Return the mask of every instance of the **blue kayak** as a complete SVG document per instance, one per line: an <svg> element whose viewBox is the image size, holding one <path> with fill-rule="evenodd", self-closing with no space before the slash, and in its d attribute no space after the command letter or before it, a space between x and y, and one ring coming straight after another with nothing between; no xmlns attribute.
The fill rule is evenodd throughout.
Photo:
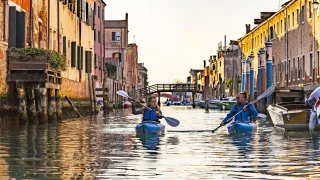
<svg viewBox="0 0 320 180"><path fill-rule="evenodd" d="M157 122L149 121L145 121L147 122L143 122L136 125L136 131L137 133L141 133L156 134L163 133L165 129L165 126L162 124Z"/></svg>
<svg viewBox="0 0 320 180"><path fill-rule="evenodd" d="M227 127L228 131L230 134L239 133L249 133L256 130L256 124L254 123L248 123L238 122L234 122L230 124Z"/></svg>

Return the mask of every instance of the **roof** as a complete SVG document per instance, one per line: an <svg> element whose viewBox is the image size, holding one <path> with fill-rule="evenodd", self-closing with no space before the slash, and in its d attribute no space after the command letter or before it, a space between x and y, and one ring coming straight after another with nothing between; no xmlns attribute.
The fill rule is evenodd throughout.
<svg viewBox="0 0 320 180"><path fill-rule="evenodd" d="M247 33L243 36L238 39L238 42L242 40L253 33L254 31L255 30L264 25L269 21L280 13L284 11L285 11L286 8L293 4L296 0L288 0L288 1L283 4L282 3L282 8L276 12L271 16L263 21L263 22L256 26L251 30L249 31L251 32Z"/></svg>
<svg viewBox="0 0 320 180"><path fill-rule="evenodd" d="M125 20L105 20L104 23L104 28L127 28L127 21Z"/></svg>

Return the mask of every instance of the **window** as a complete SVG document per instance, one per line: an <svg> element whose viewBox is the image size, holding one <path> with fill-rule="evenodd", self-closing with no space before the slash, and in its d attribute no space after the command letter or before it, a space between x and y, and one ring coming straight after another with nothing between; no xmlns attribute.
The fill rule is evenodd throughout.
<svg viewBox="0 0 320 180"><path fill-rule="evenodd" d="M309 18L312 18L312 12L311 1L309 1Z"/></svg>
<svg viewBox="0 0 320 180"><path fill-rule="evenodd" d="M288 64L288 80L291 80L291 72L290 67L291 63L290 65L291 61L289 59Z"/></svg>
<svg viewBox="0 0 320 180"><path fill-rule="evenodd" d="M281 72L281 61L278 65L278 72ZM277 82L280 82L281 73L277 73L278 75L277 80L278 78Z"/></svg>
<svg viewBox="0 0 320 180"><path fill-rule="evenodd" d="M280 32L282 35L283 31L283 21L281 19L281 32Z"/></svg>
<svg viewBox="0 0 320 180"><path fill-rule="evenodd" d="M273 27L270 27L270 38L271 40L275 38L274 37Z"/></svg>
<svg viewBox="0 0 320 180"><path fill-rule="evenodd" d="M297 25L299 25L300 21L299 9L297 9L297 14L296 12L297 20Z"/></svg>
<svg viewBox="0 0 320 180"><path fill-rule="evenodd" d="M98 17L99 19L101 15L99 14L101 14L100 10L100 6L98 4Z"/></svg>
<svg viewBox="0 0 320 180"><path fill-rule="evenodd" d="M88 25L89 21L89 5L86 1L85 6L85 21Z"/></svg>
<svg viewBox="0 0 320 180"><path fill-rule="evenodd" d="M290 15L288 15L288 20L287 18L288 25L288 29L290 29Z"/></svg>
<svg viewBox="0 0 320 180"><path fill-rule="evenodd" d="M93 11L94 15L96 15L97 7L96 6L96 2L94 2L94 13Z"/></svg>
<svg viewBox="0 0 320 180"><path fill-rule="evenodd" d="M310 53L310 70L309 68L310 72L309 73L311 79L313 76L313 55L314 54Z"/></svg>
<svg viewBox="0 0 320 180"><path fill-rule="evenodd" d="M298 56L297 61L298 64L297 64L298 78L301 78L301 74L299 73L301 73L300 68L300 60Z"/></svg>
<svg viewBox="0 0 320 180"><path fill-rule="evenodd" d="M98 55L94 54L94 67L97 68L97 56Z"/></svg>
<svg viewBox="0 0 320 180"><path fill-rule="evenodd" d="M294 17L294 12L292 12L292 27L294 27L295 26L294 21L295 23L294 19L295 15Z"/></svg>
<svg viewBox="0 0 320 180"><path fill-rule="evenodd" d="M39 21L39 27L38 40L38 44L39 48L41 48L42 34L42 25ZM3 29L5 29L4 27Z"/></svg>
<svg viewBox="0 0 320 180"><path fill-rule="evenodd" d="M98 41L100 44L101 40L101 34L99 30L98 32Z"/></svg>
<svg viewBox="0 0 320 180"><path fill-rule="evenodd" d="M295 76L295 58L293 58L293 61L292 66L293 64L292 73L293 79L297 78Z"/></svg>
<svg viewBox="0 0 320 180"><path fill-rule="evenodd" d="M301 8L301 23L304 23L305 18L304 20L305 16L305 9L303 5Z"/></svg>
<svg viewBox="0 0 320 180"><path fill-rule="evenodd" d="M302 70L302 77L304 80L305 76L305 56L303 56L302 63L302 67L303 65Z"/></svg>
<svg viewBox="0 0 320 180"><path fill-rule="evenodd" d="M121 36L120 32L112 32L112 41L120 41L121 37Z"/></svg>
<svg viewBox="0 0 320 180"><path fill-rule="evenodd" d="M94 28L94 41L96 41L96 30Z"/></svg>

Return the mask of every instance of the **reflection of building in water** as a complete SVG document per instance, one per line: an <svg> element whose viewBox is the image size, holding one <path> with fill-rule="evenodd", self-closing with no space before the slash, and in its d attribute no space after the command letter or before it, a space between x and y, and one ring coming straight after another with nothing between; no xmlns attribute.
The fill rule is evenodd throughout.
<svg viewBox="0 0 320 180"><path fill-rule="evenodd" d="M8 166L8 165L5 159L8 155L7 153L9 152L6 151L7 147L3 146L0 145L0 177L4 179L9 179Z"/></svg>

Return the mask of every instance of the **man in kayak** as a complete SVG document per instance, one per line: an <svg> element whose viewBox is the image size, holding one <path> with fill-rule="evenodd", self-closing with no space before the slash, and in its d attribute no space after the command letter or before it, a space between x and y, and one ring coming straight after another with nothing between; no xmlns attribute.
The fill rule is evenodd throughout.
<svg viewBox="0 0 320 180"><path fill-rule="evenodd" d="M229 113L226 117L220 124L220 126L224 126L231 117L240 111L243 110L241 113L236 116L235 117L235 122L243 122L247 123L251 122L253 117L257 117L258 113L258 112L254 106L254 105L248 103L247 98L247 94L246 92L242 92L238 94L237 99L237 104L234 104L231 109Z"/></svg>
<svg viewBox="0 0 320 180"><path fill-rule="evenodd" d="M136 115L137 114L143 114L142 121L155 121L160 123L159 119L163 118L161 116L162 113L159 106L158 105L155 97L151 96L150 98L149 96L147 103L147 107L151 108L152 110L152 111L146 108L141 108L143 109L137 110L135 109L135 105L132 106L132 113Z"/></svg>

